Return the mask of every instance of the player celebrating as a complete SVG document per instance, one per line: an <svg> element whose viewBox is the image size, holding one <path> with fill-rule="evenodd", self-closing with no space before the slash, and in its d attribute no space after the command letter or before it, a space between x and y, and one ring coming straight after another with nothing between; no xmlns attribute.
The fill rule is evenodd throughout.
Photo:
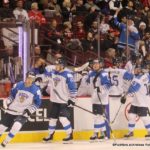
<svg viewBox="0 0 150 150"><path fill-rule="evenodd" d="M148 138L150 138L150 117L148 115L149 111L148 107L148 103L150 96L149 98L149 93L150 77L148 73L143 74L142 71L141 66L136 66L134 70L135 77L134 78L132 81L131 86L130 85L127 95L132 98L131 106L129 112L129 120L128 127L129 131L124 137L128 138L133 136L133 131L135 126L136 120L136 119L137 114L142 120L144 124L146 129L147 129L148 133L145 137Z"/></svg>
<svg viewBox="0 0 150 150"><path fill-rule="evenodd" d="M73 139L72 127L70 122L68 118L69 118L70 114L68 106L70 105L74 105L76 103L74 102L76 98L77 90L75 82L74 82L72 73L65 69L66 63L64 58L60 58L55 61L56 66L54 71L48 73L49 77L49 82L47 91L49 90L50 95L51 95L50 99L52 103L52 107L50 115L49 128L49 133L48 137L43 138L43 141L51 141L53 138L58 118L59 120L63 126L67 134L67 137L62 140L65 141L69 141ZM67 101L64 101L61 99L59 97L54 90L55 90Z"/></svg>
<svg viewBox="0 0 150 150"><path fill-rule="evenodd" d="M92 83L94 88L91 98L92 99L92 103L93 113L96 114L94 118L94 133L90 138L90 140L103 139L107 139L106 130L106 126L105 121L103 117L104 114L105 116L105 107L108 103L109 89L111 84L109 79L108 77L108 73L104 72L103 69L103 59L101 58L99 59L97 59L93 60L93 68L92 66L93 71L89 74L89 76L87 80L88 83ZM101 130L101 136L99 137L98 135Z"/></svg>
<svg viewBox="0 0 150 150"><path fill-rule="evenodd" d="M12 88L10 96L5 100L3 100L3 106L6 112L3 117L0 124L0 135L2 135L7 128L10 128L10 130L7 136L3 142L1 144L4 148L8 142L9 143L14 136L19 132L22 127L27 121L29 116L32 114L40 107L41 103L41 94L40 90L34 83L35 78L35 74L32 72L28 72L26 78L25 82L21 81L14 85L14 87Z"/></svg>

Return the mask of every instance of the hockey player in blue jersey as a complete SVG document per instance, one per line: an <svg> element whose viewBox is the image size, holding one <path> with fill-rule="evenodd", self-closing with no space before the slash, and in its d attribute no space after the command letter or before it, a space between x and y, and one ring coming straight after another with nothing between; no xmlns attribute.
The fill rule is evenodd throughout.
<svg viewBox="0 0 150 150"><path fill-rule="evenodd" d="M123 137L127 138L132 137L136 122L136 116L138 115L142 120L144 124L146 129L147 129L148 133L145 137L148 138L150 138L150 121L149 110L148 106L150 99L149 87L150 83L150 75L147 73L143 74L142 71L141 66L135 66L134 73L135 75L131 83L131 85L128 90L127 95L128 96L132 98L131 106L129 110L129 119L128 126L129 132Z"/></svg>
<svg viewBox="0 0 150 150"><path fill-rule="evenodd" d="M106 130L106 126L105 121L103 117L103 114L106 118L105 113L105 108L108 103L109 91L109 89L111 85L110 81L108 77L108 73L103 70L103 59L101 58L99 59L97 59L93 60L93 64L92 68L93 70L89 75L87 82L91 84L92 83L94 89L91 97L92 101L92 105L93 113L95 114L94 119L94 133L90 138L90 140L105 139L107 139ZM101 136L99 136L99 132L101 131ZM98 96L99 93L99 98Z"/></svg>
<svg viewBox="0 0 150 150"><path fill-rule="evenodd" d="M6 130L8 128L10 129L8 134L7 136L1 144L4 148L8 142L9 143L16 134L20 131L22 127L27 121L29 116L32 114L40 107L41 103L41 94L40 90L34 83L35 78L35 74L32 72L28 72L27 75L25 82L21 81L15 84L11 91L10 95L7 99L3 100L3 106L5 110L5 113L1 121L0 122L0 135L2 135Z"/></svg>
<svg viewBox="0 0 150 150"><path fill-rule="evenodd" d="M55 70L48 73L47 74L49 77L48 89L47 90L50 94L50 100L52 103L52 108L50 113L50 117L48 131L49 129L49 134L47 137L43 138L43 141L48 142L46 141L51 141L55 132L56 125L58 120L59 118L59 120L63 126L63 127L67 134L66 138L63 139L64 142L69 141L73 139L73 132L71 123L69 120L70 113L69 110L68 106L73 104L74 106L77 93L77 88L73 78L72 72L69 72L71 71L65 69L65 67L66 63L64 58L59 58L55 63ZM56 90L63 99L67 101L65 101L61 100L54 90Z"/></svg>

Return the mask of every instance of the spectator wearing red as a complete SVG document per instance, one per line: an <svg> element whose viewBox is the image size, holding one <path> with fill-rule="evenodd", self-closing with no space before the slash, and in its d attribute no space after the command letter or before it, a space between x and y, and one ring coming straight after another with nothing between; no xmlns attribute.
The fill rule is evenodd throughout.
<svg viewBox="0 0 150 150"><path fill-rule="evenodd" d="M114 48L111 48L107 49L107 50L105 54L104 62L105 68L113 67L113 60L116 56L116 50Z"/></svg>
<svg viewBox="0 0 150 150"><path fill-rule="evenodd" d="M45 18L42 14L38 9L38 3L35 2L31 4L31 9L28 13L30 21L35 21L38 25L45 24L46 23L46 19Z"/></svg>
<svg viewBox="0 0 150 150"><path fill-rule="evenodd" d="M77 27L75 31L74 32L75 38L76 38L80 40L84 39L86 37L86 33L84 29L84 23L83 25L82 21L78 21L77 23Z"/></svg>
<svg viewBox="0 0 150 150"><path fill-rule="evenodd" d="M150 0L141 0L141 4L142 3L144 7L150 7Z"/></svg>

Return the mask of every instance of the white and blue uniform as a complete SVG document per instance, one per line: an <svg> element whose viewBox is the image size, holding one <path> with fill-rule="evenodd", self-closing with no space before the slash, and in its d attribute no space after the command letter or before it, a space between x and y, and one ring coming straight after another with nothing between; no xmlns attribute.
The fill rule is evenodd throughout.
<svg viewBox="0 0 150 150"><path fill-rule="evenodd" d="M145 74L141 75L136 75L131 83L131 85L128 90L127 95L132 98L131 106L129 112L129 120L128 127L130 132L132 132L134 129L136 121L136 117L138 114L142 120L144 124L146 129L150 132L150 117L148 115L148 106L150 99L149 87L150 83L150 78L149 74Z"/></svg>
<svg viewBox="0 0 150 150"><path fill-rule="evenodd" d="M8 127L10 130L7 137L6 138L3 142L2 144L5 145L9 142L10 142L13 137L18 133L24 124L26 122L27 122L28 117L38 109L41 105L41 94L40 90L36 85L32 83L31 86L27 87L25 86L25 82L21 81L20 81L13 87L11 91L10 96L8 99L4 100L8 107L4 116L1 121L0 128L0 135L2 135Z"/></svg>
<svg viewBox="0 0 150 150"><path fill-rule="evenodd" d="M102 103L103 105L107 105L108 103L109 90L111 86L111 83L108 77L108 73L104 71L100 71L99 73L95 71L91 72L89 75L89 79L88 77L87 82L92 83L93 85L92 89L93 88L94 89L92 95L92 103L95 104L100 104ZM97 86L100 90L100 91L99 95L101 99L101 103L97 95ZM99 74L98 76L96 75ZM95 84L94 82L95 79Z"/></svg>
<svg viewBox="0 0 150 150"><path fill-rule="evenodd" d="M89 75L89 77L87 81L88 82L93 84L93 89L94 89L91 97L93 106L93 113L98 115L95 115L94 118L94 133L98 133L100 131L106 131L106 126L105 121L102 115L105 113L105 107L108 103L109 94L109 90L111 86L111 83L108 77L108 73L102 70L100 72L92 71ZM98 87L100 92L97 91L97 89ZM99 98L98 96L99 93Z"/></svg>
<svg viewBox="0 0 150 150"><path fill-rule="evenodd" d="M69 99L74 100L76 99L77 92L77 88L73 78L73 76L72 72L69 71L64 69L64 70L60 72L56 71L52 71L46 74L49 78L48 88L47 91L49 91L50 95L50 100L52 103L52 107L50 115L49 128L48 126L50 136L53 135L56 127L57 122L58 118L59 120L63 126L67 134L68 135L72 134L72 127L70 122L68 118L70 117L68 115L70 114L69 109L67 106L67 103ZM58 97L56 93L54 92L54 88L65 101L64 101Z"/></svg>
<svg viewBox="0 0 150 150"><path fill-rule="evenodd" d="M108 75L111 81L111 85L112 84L109 91L109 96L112 97L120 97L122 96L125 91L126 93L130 85L132 78L133 80L133 75L125 70L126 69L114 68L109 68L104 70L109 73L108 74Z"/></svg>
<svg viewBox="0 0 150 150"><path fill-rule="evenodd" d="M60 104L63 103L61 104L67 103L67 100L71 98L72 99L76 98L77 92L77 88L73 78L72 72L66 71L65 70L62 72L52 71L46 74L46 75L50 77L49 78L48 89L50 94L50 98L51 102L60 103ZM66 100L66 102L62 101L56 94L54 91L55 88L56 90L59 94L60 94L62 98Z"/></svg>
<svg viewBox="0 0 150 150"><path fill-rule="evenodd" d="M30 112L33 113L37 110L36 109L40 107L41 103L41 92L39 88L34 84L31 84L33 85L29 87L25 87L25 85L23 81L22 81L18 83L17 83L11 91L10 98L9 97L10 102L7 112L8 113L12 114L13 115L18 115L18 113L16 112L22 113L25 109L29 109ZM17 112L10 111L8 110L12 110L17 111Z"/></svg>

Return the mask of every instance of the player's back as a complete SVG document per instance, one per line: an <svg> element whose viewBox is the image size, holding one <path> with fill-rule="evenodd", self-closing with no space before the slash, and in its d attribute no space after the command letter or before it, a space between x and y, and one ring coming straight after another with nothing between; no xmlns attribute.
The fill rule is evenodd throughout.
<svg viewBox="0 0 150 150"><path fill-rule="evenodd" d="M133 100L133 102L132 103L137 106L147 107L150 100L149 85L150 87L150 78L149 74L144 74L138 77L134 77L134 78L129 89L129 93L131 93L130 95L134 97Z"/></svg>
<svg viewBox="0 0 150 150"><path fill-rule="evenodd" d="M108 74L108 75L111 81L112 87L111 85L110 91L109 93L111 93L108 95L113 96L121 96L123 92L123 82L124 84L123 79L123 77L126 71L127 70L116 68L109 68L104 70L109 73Z"/></svg>

